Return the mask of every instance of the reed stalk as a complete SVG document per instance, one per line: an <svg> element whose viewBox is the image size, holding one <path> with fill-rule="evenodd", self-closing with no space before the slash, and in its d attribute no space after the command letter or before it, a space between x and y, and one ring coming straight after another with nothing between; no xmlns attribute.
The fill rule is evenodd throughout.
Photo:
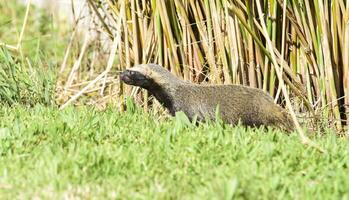
<svg viewBox="0 0 349 200"><path fill-rule="evenodd" d="M158 0L142 1L129 0L125 1L99 0L94 1L88 0L92 13L96 13L95 20L105 35L114 36L116 31L120 32L119 38L118 55L119 61L114 66L119 71L138 63L159 63L183 79L198 83L231 84L242 84L267 90L280 103L284 105L285 100L294 103L292 107L297 115L304 113L310 118L306 122L319 125L319 121L328 121L327 125L335 127L340 133L348 126L349 100L349 4L347 0L322 0L318 1L302 0L266 0L262 2L234 0L206 0L202 1L186 0L162 1ZM130 95L130 90L125 90L121 83L118 91L119 95ZM144 94L143 103L148 101L148 95ZM110 23L119 19L121 23ZM68 82L76 80L71 77ZM102 69L96 71L102 73Z"/></svg>

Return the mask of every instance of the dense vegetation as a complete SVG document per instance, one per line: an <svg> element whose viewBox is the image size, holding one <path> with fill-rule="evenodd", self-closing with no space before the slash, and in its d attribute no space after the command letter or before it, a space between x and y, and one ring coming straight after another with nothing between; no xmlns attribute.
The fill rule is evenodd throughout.
<svg viewBox="0 0 349 200"><path fill-rule="evenodd" d="M49 15L41 10L34 7L30 7L31 12L36 14L29 14L26 26L23 32L23 36L19 42L19 39L22 31L23 21L25 17L25 7L19 5L14 1L2 1L0 4L0 92L0 105L11 105L16 103L20 103L26 105L34 105L38 103L49 105L54 104L54 89L56 82L56 70L64 51L65 39L57 29L58 28Z"/></svg>
<svg viewBox="0 0 349 200"><path fill-rule="evenodd" d="M36 14L29 15L26 31L18 49L14 50L11 46L16 44L21 30L25 8L12 1L0 1L0 43L10 44L10 47L2 44L0 48L0 199L29 199L33 198L50 199L74 198L91 199L97 198L122 199L309 199L349 199L349 148L347 138L337 137L333 129L325 128L324 134L311 136L313 140L327 152L321 153L315 149L303 145L296 134L287 135L277 130L253 129L238 126L232 127L218 121L194 125L181 113L172 119L154 113L154 109L147 114L130 99L126 101L127 112L120 113L118 106L108 106L105 110L101 111L92 106L69 106L59 111L56 99L55 88L59 74L58 69L64 53L64 48L68 41L62 31L43 11L32 7Z"/></svg>
<svg viewBox="0 0 349 200"><path fill-rule="evenodd" d="M248 85L266 90L281 103L285 102L292 115L293 110L297 113L305 113L310 117L305 121L314 123L318 127L322 118L326 125L330 125L341 131L345 127L349 108L349 5L347 0L322 0L318 1L306 0L291 0L287 1L275 0L256 1L226 0L217 0L189 1L185 0L163 1L158 0L146 1L131 0L125 1L100 0L96 1L88 0L94 20L91 24L91 30L97 27L97 32L105 32L100 36L109 36L117 50L117 62L115 66L119 71L136 63L145 63L152 62L160 64L170 69L180 77L193 82L205 82L218 84L229 83ZM88 74L109 71L107 67L92 68L88 65L81 65L79 70L84 76L76 72L76 68L67 68L66 72L76 77L76 83L85 82ZM95 47L90 50L82 49L80 55L85 52L84 60L87 64L91 59L86 52L95 52ZM131 91L116 88L112 93L131 95ZM69 88L72 84L68 82L63 86ZM95 39L86 44L96 44ZM147 94L142 101L147 102Z"/></svg>
<svg viewBox="0 0 349 200"><path fill-rule="evenodd" d="M101 112L89 107L69 107L63 111L38 105L32 108L17 106L11 108L5 107L0 109L0 192L0 199L39 197L46 199L60 199L64 197L80 197L84 199L95 197L103 197L123 199L230 199L234 196L238 199L347 199L349 188L349 151L347 139L337 137L332 133L316 138L317 142L327 150L328 154L322 154L312 148L305 148L296 135L288 136L280 132L251 129L240 127L231 128L218 122L207 123L196 126L190 124L185 116L180 115L171 120L157 120L156 116L143 113L140 109L133 109L123 114L116 112L114 107Z"/></svg>

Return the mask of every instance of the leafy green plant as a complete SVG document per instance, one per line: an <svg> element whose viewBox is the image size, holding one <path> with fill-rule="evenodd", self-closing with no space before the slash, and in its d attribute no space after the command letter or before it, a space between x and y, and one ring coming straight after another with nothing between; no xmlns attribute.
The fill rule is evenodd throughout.
<svg viewBox="0 0 349 200"><path fill-rule="evenodd" d="M29 58L27 61L28 65L24 63L20 60L12 55L4 48L0 48L0 103L3 104L12 105L18 103L29 105L33 105L37 103L41 103L47 105L51 105L54 101L53 94L54 96L55 75L52 69L37 68L33 68L30 63Z"/></svg>
<svg viewBox="0 0 349 200"><path fill-rule="evenodd" d="M9 105L18 104L32 105L39 104L51 105L55 103L55 91L57 66L60 62L63 52L64 43L62 41L64 37L58 29L58 24L53 22L47 13L43 10L39 9L32 5L26 7L15 1L0 1L0 12L2 13L0 17L0 104L5 104Z"/></svg>
<svg viewBox="0 0 349 200"><path fill-rule="evenodd" d="M346 199L349 188L348 169L349 164L347 139L336 137L331 130L326 130L327 135L319 137L313 136L313 140L326 149L327 153L323 154L312 148L307 148L299 142L299 138L295 135L288 136L276 130L254 129L242 127L221 126L220 122L200 123L196 126L189 124L184 115L165 120L158 119L151 113L145 113L137 106L138 113L131 111L115 112L118 108L109 106L104 112L98 111L90 106L68 106L65 110L39 105L29 107L19 105L11 107L5 106L0 108L0 199L30 198L34 196L44 199L79 198L90 199L99 198L116 199L217 199L270 199Z"/></svg>

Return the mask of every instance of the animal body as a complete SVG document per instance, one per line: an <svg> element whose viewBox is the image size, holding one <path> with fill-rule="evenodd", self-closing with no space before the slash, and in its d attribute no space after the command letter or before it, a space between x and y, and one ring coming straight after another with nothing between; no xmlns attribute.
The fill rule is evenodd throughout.
<svg viewBox="0 0 349 200"><path fill-rule="evenodd" d="M274 103L273 99L270 95L259 89L238 85L202 85L190 83L179 79L166 69L159 65L153 64L144 64L131 67L120 74L120 79L125 83L131 85L138 86L147 90L164 106L168 109L171 115L175 115L175 112L182 111L187 115L189 119L193 119L195 115L200 122L206 119L214 119L216 116L217 105L221 118L225 123L229 123L234 125L240 122L244 125L249 126L271 126L280 128L289 132L293 130L294 126L293 122L286 111Z"/></svg>

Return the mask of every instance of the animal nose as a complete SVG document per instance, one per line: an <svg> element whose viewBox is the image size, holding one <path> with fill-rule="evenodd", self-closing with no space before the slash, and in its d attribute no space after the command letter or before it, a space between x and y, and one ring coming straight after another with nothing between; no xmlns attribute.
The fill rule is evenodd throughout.
<svg viewBox="0 0 349 200"><path fill-rule="evenodd" d="M130 80L129 76L130 76L129 72L127 70L123 72L122 72L119 77L120 77L121 81L126 82L128 82Z"/></svg>

